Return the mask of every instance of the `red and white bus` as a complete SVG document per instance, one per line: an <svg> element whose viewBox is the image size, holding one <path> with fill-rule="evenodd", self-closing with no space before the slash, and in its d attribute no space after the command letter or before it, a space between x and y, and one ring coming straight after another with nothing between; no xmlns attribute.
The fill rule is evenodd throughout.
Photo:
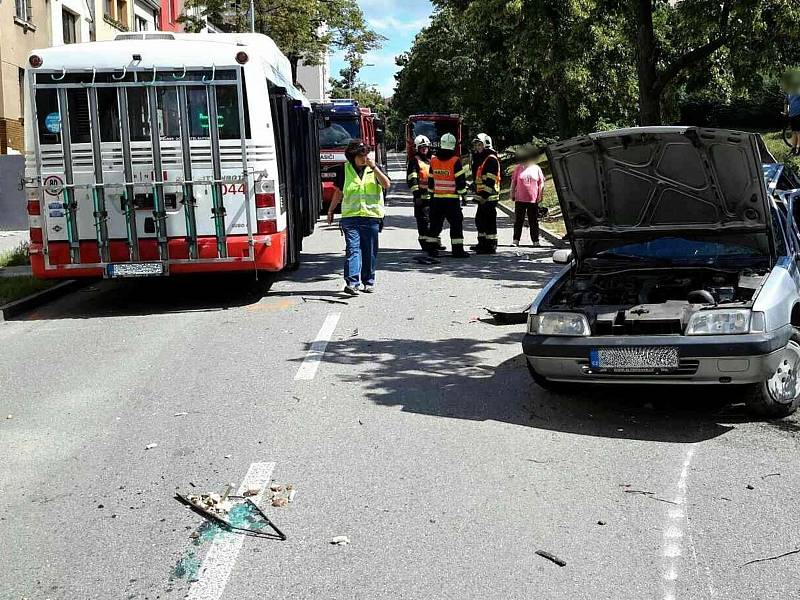
<svg viewBox="0 0 800 600"><path fill-rule="evenodd" d="M26 74L28 98L26 105L26 179L33 273L40 278L150 276L209 271L276 271L297 266L303 237L312 234L321 207L318 126L309 102L291 83L290 63L269 37L256 34L177 34L161 32L119 34L114 41L69 45L32 52Z"/></svg>

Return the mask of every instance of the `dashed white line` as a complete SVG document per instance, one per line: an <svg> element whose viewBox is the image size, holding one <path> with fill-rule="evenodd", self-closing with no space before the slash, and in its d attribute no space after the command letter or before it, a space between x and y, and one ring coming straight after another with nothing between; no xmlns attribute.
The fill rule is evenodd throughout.
<svg viewBox="0 0 800 600"><path fill-rule="evenodd" d="M335 330L341 315L338 313L331 313L326 318L323 324L311 346L303 362L295 375L294 379L309 381L314 379L325 350Z"/></svg>
<svg viewBox="0 0 800 600"><path fill-rule="evenodd" d="M198 579L191 586L186 596L186 600L218 600L223 593L245 539L243 535L223 531L216 536L198 572ZM262 491L256 496L251 498L256 504L260 504L267 489L275 466L274 462L252 463L239 488L238 495L243 495L248 489L259 487Z"/></svg>
<svg viewBox="0 0 800 600"><path fill-rule="evenodd" d="M680 560L683 553L682 542L684 535L684 527L686 523L686 514L684 508L672 508L667 511L668 521L663 531L664 545L663 549L664 565L664 591L663 600L677 600L676 591L676 585L679 575ZM687 482L689 471L695 451L694 447L690 447L686 452L679 478L676 486L677 490L673 500L675 504L683 506L686 502Z"/></svg>

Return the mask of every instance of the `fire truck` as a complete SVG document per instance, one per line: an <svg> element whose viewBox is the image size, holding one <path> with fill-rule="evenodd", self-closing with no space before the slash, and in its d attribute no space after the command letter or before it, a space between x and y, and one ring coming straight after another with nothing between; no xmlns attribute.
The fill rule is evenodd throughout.
<svg viewBox="0 0 800 600"><path fill-rule="evenodd" d="M256 34L183 34L142 32L119 34L114 41L77 44L33 51L26 72L26 185L33 271L38 278L135 277L214 271L277 271L298 266L303 238L313 232L321 205L318 126L309 102L292 84L290 63L269 37Z"/></svg>
<svg viewBox="0 0 800 600"><path fill-rule="evenodd" d="M312 105L318 115L321 171L323 194L323 209L325 210L332 200L334 187L333 181L335 177L334 168L345 161L344 150L352 139L360 139L372 149L374 161L386 172L387 155L385 145L385 126L380 115L365 107L361 107L357 101L344 99Z"/></svg>
<svg viewBox="0 0 800 600"><path fill-rule="evenodd" d="M457 139L456 154L461 156L462 148L462 117L457 114L450 114L433 113L429 114L419 114L409 116L406 122L406 149L408 158L411 159L415 154L414 139L421 134L430 139L432 149L438 148L440 137L447 133L453 134Z"/></svg>

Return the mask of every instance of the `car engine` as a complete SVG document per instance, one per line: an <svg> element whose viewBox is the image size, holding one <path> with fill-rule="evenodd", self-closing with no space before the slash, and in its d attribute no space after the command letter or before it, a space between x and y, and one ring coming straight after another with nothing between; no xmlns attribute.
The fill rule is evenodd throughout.
<svg viewBox="0 0 800 600"><path fill-rule="evenodd" d="M645 271L637 270L575 274L565 280L563 284L552 296L545 309L552 310L570 310L579 309L587 315L594 334L602 335L682 333L692 313L702 308L719 305L749 307L755 294L768 274L768 270L727 271L714 269L654 269Z"/></svg>

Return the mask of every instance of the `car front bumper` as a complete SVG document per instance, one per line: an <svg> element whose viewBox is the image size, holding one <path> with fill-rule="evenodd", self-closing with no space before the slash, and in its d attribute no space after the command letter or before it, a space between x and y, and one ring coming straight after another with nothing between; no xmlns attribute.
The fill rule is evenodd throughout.
<svg viewBox="0 0 800 600"><path fill-rule="evenodd" d="M792 327L788 325L781 329L766 333L739 335L709 336L602 336L574 337L527 335L523 338L523 352L536 373L552 381L572 382L621 383L649 384L653 383L740 384L761 382L774 373L783 355L784 349L792 334ZM676 370L664 372L647 371L641 372L607 373L599 372L591 367L589 358L590 350L600 348L677 347L680 365Z"/></svg>

